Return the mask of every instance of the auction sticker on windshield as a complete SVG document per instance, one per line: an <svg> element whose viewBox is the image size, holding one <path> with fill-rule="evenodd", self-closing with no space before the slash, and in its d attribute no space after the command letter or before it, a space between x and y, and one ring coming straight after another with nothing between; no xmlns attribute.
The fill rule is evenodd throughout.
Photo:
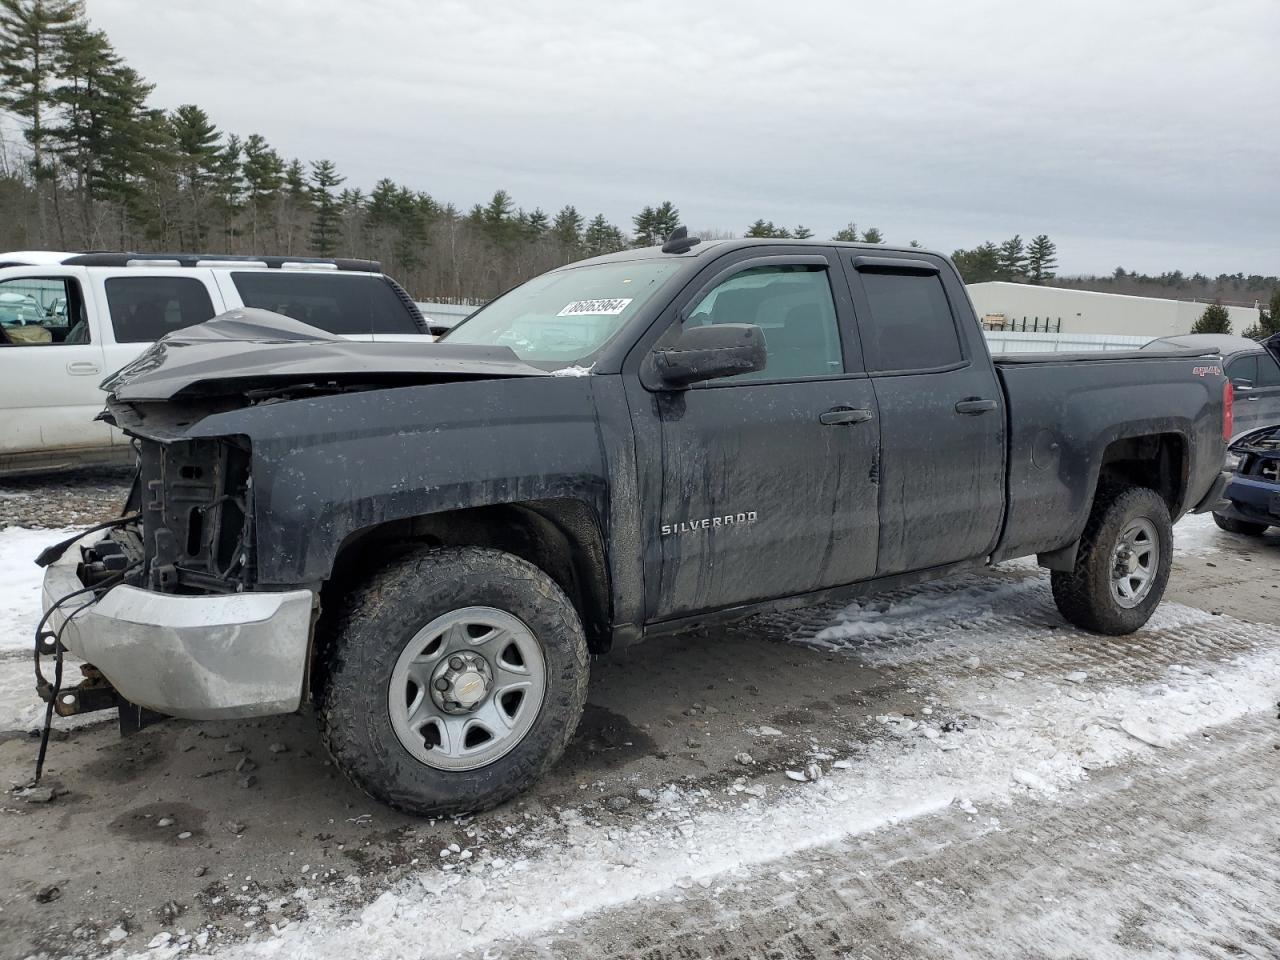
<svg viewBox="0 0 1280 960"><path fill-rule="evenodd" d="M633 302L633 298L614 298L610 299L600 299L575 301L567 304L556 316L603 315L619 315Z"/></svg>

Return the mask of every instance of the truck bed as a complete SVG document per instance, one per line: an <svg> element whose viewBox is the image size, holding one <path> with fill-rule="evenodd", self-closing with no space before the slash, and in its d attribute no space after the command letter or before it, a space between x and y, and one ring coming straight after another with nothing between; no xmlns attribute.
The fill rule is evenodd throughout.
<svg viewBox="0 0 1280 960"><path fill-rule="evenodd" d="M1021 354L993 359L1006 399L1009 436L1006 521L995 559L1050 552L1076 540L1084 529L1098 476L1104 463L1134 459L1151 452L1126 449L1126 437L1164 437L1159 482L1167 487L1173 519L1195 506L1209 491L1221 468L1220 458L1201 454L1222 444L1222 400L1225 381L1217 353L1191 349L1163 351Z"/></svg>

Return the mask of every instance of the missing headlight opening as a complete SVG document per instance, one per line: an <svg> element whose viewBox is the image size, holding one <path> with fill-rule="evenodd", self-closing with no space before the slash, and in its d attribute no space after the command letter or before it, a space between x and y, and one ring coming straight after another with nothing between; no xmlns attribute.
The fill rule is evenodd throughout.
<svg viewBox="0 0 1280 960"><path fill-rule="evenodd" d="M251 485L249 444L232 439L161 443L142 441L139 450L142 541L146 564L146 582L153 589L165 592L226 592L244 590L250 579L252 550L250 516Z"/></svg>

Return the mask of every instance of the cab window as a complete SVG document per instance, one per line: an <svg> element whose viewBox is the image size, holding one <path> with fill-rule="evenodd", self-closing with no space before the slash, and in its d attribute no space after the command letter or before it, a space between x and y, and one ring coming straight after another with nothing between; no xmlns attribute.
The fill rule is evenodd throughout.
<svg viewBox="0 0 1280 960"><path fill-rule="evenodd" d="M1237 385L1254 387L1258 378L1258 361L1256 355L1247 355L1233 360L1226 366L1226 372L1229 379Z"/></svg>
<svg viewBox="0 0 1280 960"><path fill-rule="evenodd" d="M844 372L835 306L825 268L806 265L782 265L750 268L734 275L712 289L695 305L686 322L686 326L732 323L754 324L763 330L767 352L767 366L762 370L716 380L715 386L742 381L789 380L838 375Z"/></svg>
<svg viewBox="0 0 1280 960"><path fill-rule="evenodd" d="M89 332L77 281L70 278L33 278L10 278L0 282L0 346L40 346L89 343Z"/></svg>

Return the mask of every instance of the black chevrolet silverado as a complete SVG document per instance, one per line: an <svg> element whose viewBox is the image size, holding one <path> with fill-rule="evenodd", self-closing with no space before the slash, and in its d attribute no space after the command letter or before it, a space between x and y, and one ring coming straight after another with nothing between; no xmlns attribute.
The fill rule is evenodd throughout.
<svg viewBox="0 0 1280 960"><path fill-rule="evenodd" d="M1033 554L1049 570L1061 615L1083 629L1119 635L1141 628L1161 599L1172 564L1171 521L1219 505L1232 396L1218 357L1201 351L1012 355L993 361L960 278L947 257L915 249L777 240L701 242L676 235L661 248L626 251L557 269L510 290L434 344L353 343L264 311L240 310L169 336L110 380L108 416L137 442L139 476L125 514L109 531L86 536L49 566L44 587L49 627L37 641L45 654L68 648L92 664L83 683L58 692L60 714L116 704L187 718L246 717L294 711L312 700L325 743L341 769L369 794L405 810L434 815L490 807L529 786L559 758L584 708L590 654L697 624L890 588Z"/></svg>

